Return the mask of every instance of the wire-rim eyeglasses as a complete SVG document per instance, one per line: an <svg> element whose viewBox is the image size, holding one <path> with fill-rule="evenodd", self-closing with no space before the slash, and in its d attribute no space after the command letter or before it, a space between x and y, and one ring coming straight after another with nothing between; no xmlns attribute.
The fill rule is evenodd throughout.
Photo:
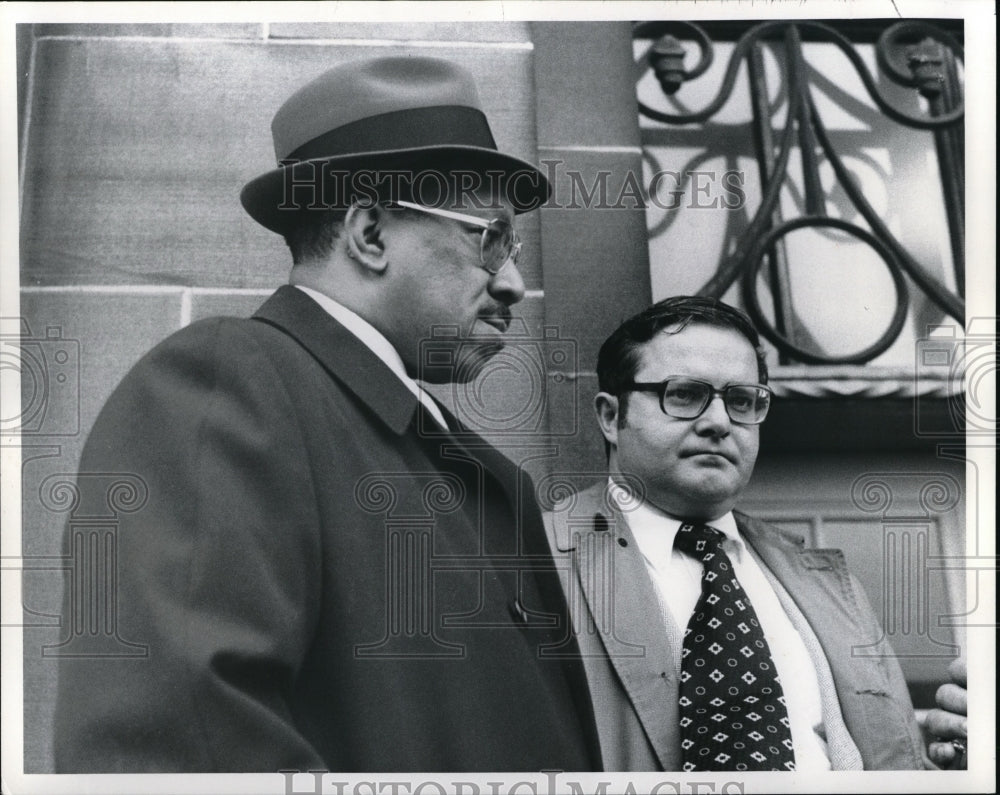
<svg viewBox="0 0 1000 795"><path fill-rule="evenodd" d="M492 275L496 275L510 262L516 264L522 245L520 238L510 222L502 218L486 219L475 216L418 204L409 201L397 200L392 203L408 209L446 218L479 227L483 229L480 245L480 263L482 268Z"/></svg>

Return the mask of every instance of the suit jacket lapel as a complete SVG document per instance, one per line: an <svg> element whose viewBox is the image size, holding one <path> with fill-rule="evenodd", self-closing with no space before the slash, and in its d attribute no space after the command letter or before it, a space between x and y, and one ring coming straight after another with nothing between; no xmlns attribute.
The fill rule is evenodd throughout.
<svg viewBox="0 0 1000 795"><path fill-rule="evenodd" d="M671 648L663 624L662 611L642 555L623 516L606 496L606 487L602 485L583 492L574 514L593 517L580 527L556 528L557 540L573 550L577 579L588 605L592 623L581 630L597 633L663 769L678 769L680 758L677 742L678 708L676 697L678 685Z"/></svg>

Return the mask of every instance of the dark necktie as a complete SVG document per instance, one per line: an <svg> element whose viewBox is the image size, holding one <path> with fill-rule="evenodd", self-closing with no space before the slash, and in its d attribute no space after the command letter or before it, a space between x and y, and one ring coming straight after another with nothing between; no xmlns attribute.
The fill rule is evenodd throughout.
<svg viewBox="0 0 1000 795"><path fill-rule="evenodd" d="M753 607L735 576L732 562L721 546L725 535L711 527L682 523L674 543L679 550L703 562L702 592L684 635L679 703L684 771L724 771L795 770L794 753L784 695L770 651Z"/></svg>

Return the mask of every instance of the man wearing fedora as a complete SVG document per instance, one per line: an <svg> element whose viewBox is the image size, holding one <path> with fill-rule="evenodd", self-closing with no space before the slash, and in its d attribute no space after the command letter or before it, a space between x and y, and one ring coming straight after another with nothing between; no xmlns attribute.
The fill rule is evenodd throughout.
<svg viewBox="0 0 1000 795"><path fill-rule="evenodd" d="M533 165L498 152L468 71L440 59L406 57L354 62L332 69L299 90L277 112L272 127L279 167L246 185L241 202L254 219L285 237L293 257L290 284L280 288L250 319L212 318L186 327L149 352L124 379L103 408L83 452L80 473L129 473L142 479L147 493L143 506L120 516L117 534L117 633L147 650L143 657L61 656L54 741L57 772L500 771L600 770L600 754L582 666L565 644L565 605L529 480L513 463L462 425L428 395L416 380L472 379L503 345L513 305L524 297L513 217L546 201L549 185ZM436 368L421 367L422 345L441 327L454 330L449 342L435 339ZM463 368L447 367L448 344L462 346ZM68 587L64 616L83 608Z"/></svg>

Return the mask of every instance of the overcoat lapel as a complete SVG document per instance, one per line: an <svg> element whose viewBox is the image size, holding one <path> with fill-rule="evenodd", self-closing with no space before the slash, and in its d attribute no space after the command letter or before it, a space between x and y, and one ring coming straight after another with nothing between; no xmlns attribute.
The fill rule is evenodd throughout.
<svg viewBox="0 0 1000 795"><path fill-rule="evenodd" d="M462 460L472 460L481 467L487 478L502 490L518 531L518 544L511 550L541 557L548 569L532 573L546 614L568 623L566 604L547 549L539 510L533 496L519 493L530 483L513 462L475 433L465 428L444 406L438 405L453 432L440 429L420 405L416 397L368 347L327 313L307 295L293 286L287 285L278 289L254 316L257 320L271 324L293 337L335 378L343 383L396 434L401 436L414 426L421 445L431 459L444 470L459 471L463 469ZM594 759L600 759L600 749L586 687L586 681L575 640L571 640L571 657L560 662L570 682L574 700ZM519 593L512 592L511 601L520 604Z"/></svg>
<svg viewBox="0 0 1000 795"><path fill-rule="evenodd" d="M588 606L591 622L579 631L597 633L658 759L664 770L677 769L680 762L677 741L678 708L676 697L678 685L672 652L663 624L662 611L642 555L623 516L601 490L591 489L581 494L581 503L572 511L579 516L593 515L592 521L576 529L568 524L556 530L557 542L572 552L576 577ZM568 513L555 514L566 522Z"/></svg>
<svg viewBox="0 0 1000 795"><path fill-rule="evenodd" d="M255 318L280 328L299 342L335 377L344 384L397 434L403 434L413 421L418 404L416 397L382 361L361 341L327 313L307 295L293 286L284 285L255 313ZM449 447L455 450L451 458L471 457L483 466L503 487L512 506L517 506L516 481L512 480L513 464L477 435L463 427L454 416L438 404L451 428L460 432L454 433L440 429L429 417L417 426L421 438L438 449L435 459L446 458Z"/></svg>
<svg viewBox="0 0 1000 795"><path fill-rule="evenodd" d="M740 514L736 514L740 532L794 600L818 638L836 678L842 661L846 659L851 662L851 681L856 689L884 691L888 686L887 679L875 659L856 656L850 647L866 634L852 617L858 614L857 598L841 551L836 549L805 549L803 539L778 532L771 528L764 529Z"/></svg>
<svg viewBox="0 0 1000 795"><path fill-rule="evenodd" d="M412 422L418 403L416 397L369 347L327 313L312 298L293 286L285 285L278 289L255 313L254 318L279 328L297 341L333 376L347 387L397 435L403 434Z"/></svg>
<svg viewBox="0 0 1000 795"><path fill-rule="evenodd" d="M256 319L275 326L291 336L310 352L331 375L344 384L397 435L403 435L414 424L421 444L433 460L444 469L452 470L459 466L462 459L474 461L500 486L512 511L516 513L526 500L518 493L520 481L516 465L479 436L465 428L443 406L439 406L454 433L441 429L427 414L421 421L417 411L419 403L414 395L371 349L327 313L310 297L293 286L287 285L280 288L255 314ZM541 527L538 517L529 518Z"/></svg>
<svg viewBox="0 0 1000 795"><path fill-rule="evenodd" d="M587 680L578 644L569 629L571 622L566 601L545 536L540 510L534 495L523 493L532 489L531 480L516 464L477 434L466 428L447 408L438 405L450 429L456 429L458 434L438 430L428 437L430 443L443 445L440 452L445 459L471 457L483 467L487 475L501 485L517 527L517 547L511 551L518 556L523 577L531 577L541 600L542 611L533 617L544 622L552 621L551 631L553 638L565 634L569 637L557 644L562 652L551 660L560 665L570 685L581 724L585 727L590 752L595 759L600 759L601 751L594 718L593 707L588 696ZM512 602L527 614L533 612L522 603L519 583Z"/></svg>
<svg viewBox="0 0 1000 795"><path fill-rule="evenodd" d="M856 581L849 575L842 551L834 549L805 549L803 540L736 514L740 531L792 598L810 625L822 648L832 674L843 720L861 755L865 769L919 769L922 765L922 741L912 719L912 707L891 652L863 594L856 593ZM894 741L887 743L881 733L895 733ZM879 740L865 743L866 736ZM895 685L889 670L895 670Z"/></svg>
<svg viewBox="0 0 1000 795"><path fill-rule="evenodd" d="M445 407L438 403L439 407L449 426L449 431L434 429L428 436L431 442L441 445L442 456L455 458L470 457L479 463L502 487L512 510L517 511L518 507L524 505L524 497L518 493L520 481L517 466L492 445L467 428Z"/></svg>

